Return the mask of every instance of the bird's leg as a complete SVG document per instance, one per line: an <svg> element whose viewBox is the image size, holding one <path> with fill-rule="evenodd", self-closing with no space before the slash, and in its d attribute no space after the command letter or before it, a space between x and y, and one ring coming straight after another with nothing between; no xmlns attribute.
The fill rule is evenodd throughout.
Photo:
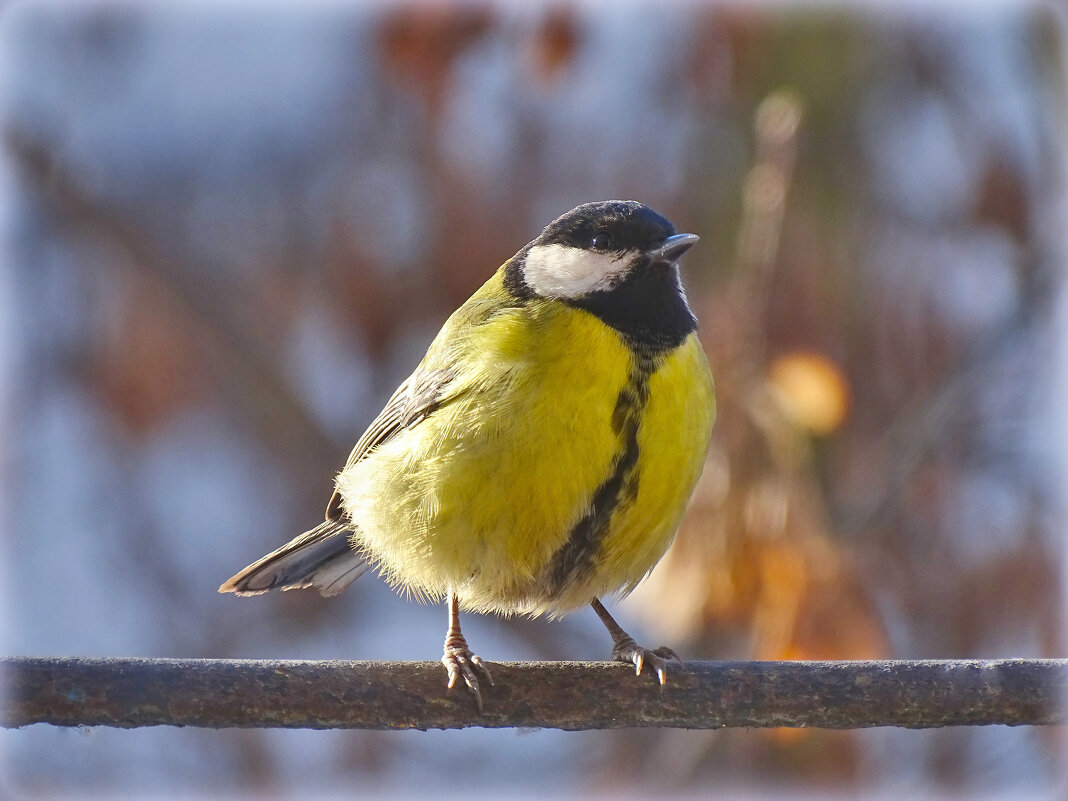
<svg viewBox="0 0 1068 801"><path fill-rule="evenodd" d="M594 599L591 605L608 630L614 641L612 655L615 660L635 664L636 674L640 675L644 664L648 662L656 671L660 684L665 685L667 661L673 659L683 666L681 658L671 649L663 646L651 651L637 645L633 638L624 631L608 612L598 599Z"/></svg>
<svg viewBox="0 0 1068 801"><path fill-rule="evenodd" d="M475 699L479 713L483 711L483 706L478 677L480 671L492 686L493 681L489 671L481 658L470 650L460 628L458 599L451 590L448 594L449 625L444 643L444 654L441 660L447 671L448 677L448 688L452 689L461 676Z"/></svg>

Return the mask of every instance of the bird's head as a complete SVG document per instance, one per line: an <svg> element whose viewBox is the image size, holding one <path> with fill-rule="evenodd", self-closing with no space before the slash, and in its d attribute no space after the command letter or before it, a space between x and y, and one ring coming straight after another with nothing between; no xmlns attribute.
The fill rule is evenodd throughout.
<svg viewBox="0 0 1068 801"><path fill-rule="evenodd" d="M673 225L655 211L636 201L612 200L582 204L554 220L510 261L504 279L513 295L559 300L591 312L632 339L673 346L697 327L679 280L677 259L698 241L696 234L677 234Z"/></svg>

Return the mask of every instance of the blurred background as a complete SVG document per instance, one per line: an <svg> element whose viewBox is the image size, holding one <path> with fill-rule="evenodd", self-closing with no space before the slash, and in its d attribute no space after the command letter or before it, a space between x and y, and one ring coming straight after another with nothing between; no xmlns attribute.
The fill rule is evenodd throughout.
<svg viewBox="0 0 1068 801"><path fill-rule="evenodd" d="M446 622L444 609L405 602L370 574L334 600L303 592L241 600L215 593L220 581L321 519L334 470L450 312L549 220L582 201L637 198L703 238L682 266L718 385L721 413L703 477L675 546L644 585L615 611L636 637L698 659L1064 657L1064 533L1068 324L1061 283L1065 257L1065 92L1062 20L1056 7L1034 4L896 9L648 3L213 5L7 2L0 13L0 221L0 412L4 652L23 655L437 659ZM450 787L501 794L702 794L707 788L804 793L1054 792L1064 783L1064 732L1037 728L921 731L332 732L56 729L0 731L6 792L23 797L188 797L413 794ZM466 637L486 659L606 659L611 642L592 612L557 622L465 617Z"/></svg>

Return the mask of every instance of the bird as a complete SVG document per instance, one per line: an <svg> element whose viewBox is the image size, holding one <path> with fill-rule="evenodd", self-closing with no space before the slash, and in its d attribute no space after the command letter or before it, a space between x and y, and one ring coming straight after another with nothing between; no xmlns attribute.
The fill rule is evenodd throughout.
<svg viewBox="0 0 1068 801"><path fill-rule="evenodd" d="M448 318L413 373L400 385L358 441L336 478L323 522L248 566L219 586L219 592L247 596L278 589L316 588L323 596L334 596L372 567L399 592L447 605L448 623L442 658L449 692L462 680L482 712L484 682L494 684L488 665L469 646L460 628L460 612L556 617L591 605L613 639L612 658L632 665L638 675L649 664L664 685L670 661L683 662L671 648L645 649L620 627L599 599L625 596L653 569L672 541L703 466L716 413L713 378L680 277L678 259L699 240L639 201L610 200L581 204L548 224Z"/></svg>

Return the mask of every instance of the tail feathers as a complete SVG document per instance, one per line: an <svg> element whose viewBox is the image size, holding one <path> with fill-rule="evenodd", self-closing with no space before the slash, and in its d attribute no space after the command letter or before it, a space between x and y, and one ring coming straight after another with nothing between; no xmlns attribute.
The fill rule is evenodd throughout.
<svg viewBox="0 0 1068 801"><path fill-rule="evenodd" d="M237 595L256 595L275 589L287 590L302 588L316 588L324 597L339 593L366 571L369 565L352 547L349 541L350 530L340 521L329 520L256 561L219 586L219 593L233 593Z"/></svg>

